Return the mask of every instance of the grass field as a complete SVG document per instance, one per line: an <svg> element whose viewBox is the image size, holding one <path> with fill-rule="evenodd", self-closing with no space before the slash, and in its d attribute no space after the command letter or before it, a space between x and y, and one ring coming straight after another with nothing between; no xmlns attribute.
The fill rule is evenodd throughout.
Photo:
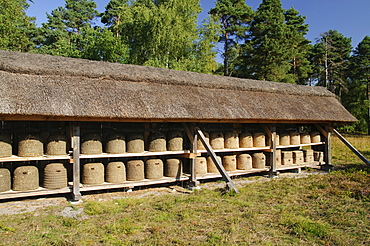
<svg viewBox="0 0 370 246"><path fill-rule="evenodd" d="M82 210L85 212L74 219L57 215L64 207L59 206L49 207L40 213L39 211L11 216L2 216L0 220L1 245L178 245L354 245L370 245L370 170L361 164L360 160L335 138L333 138L333 162L338 170L324 175L320 174L299 178L285 178L271 179L267 182L253 182L240 187L240 194L226 193L220 189L202 189L189 194L181 193L143 198L125 198L102 202L96 201L87 201L77 205L68 205L74 210ZM351 143L370 158L370 138L366 136L348 136ZM246 179L256 179L254 176Z"/></svg>

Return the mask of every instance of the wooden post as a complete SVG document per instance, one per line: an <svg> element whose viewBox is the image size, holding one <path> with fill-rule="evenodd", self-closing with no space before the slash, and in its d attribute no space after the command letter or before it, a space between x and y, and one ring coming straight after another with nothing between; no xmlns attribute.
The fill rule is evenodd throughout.
<svg viewBox="0 0 370 246"><path fill-rule="evenodd" d="M325 145L324 158L325 165L326 167L330 167L331 165L331 133L329 129L329 127L325 127L327 134L325 141Z"/></svg>
<svg viewBox="0 0 370 246"><path fill-rule="evenodd" d="M190 150L192 154L190 158L190 168L189 187L190 189L195 188L199 186L199 181L197 181L195 170L196 163L197 159L197 135L194 131L194 128L189 128L187 124L183 122L183 126L191 143L191 148Z"/></svg>
<svg viewBox="0 0 370 246"><path fill-rule="evenodd" d="M218 170L222 176L224 181L225 181L228 189L233 190L237 193L239 193L239 192L235 185L226 171L222 165L217 158L216 154L215 153L209 143L207 142L205 137L201 130L198 128L195 129L195 130L199 138L205 147L208 153L212 159Z"/></svg>
<svg viewBox="0 0 370 246"><path fill-rule="evenodd" d="M345 139L337 130L331 127L329 129L344 143L347 147L351 149L351 151L355 153L364 163L370 167L370 161L365 158L360 152Z"/></svg>
<svg viewBox="0 0 370 246"><path fill-rule="evenodd" d="M80 127L79 123L73 121L72 125L72 129L71 134L72 132L71 140L73 168L73 183L72 198L74 201L78 201L81 199L80 186Z"/></svg>
<svg viewBox="0 0 370 246"><path fill-rule="evenodd" d="M268 153L272 155L271 158L270 168L269 175L270 178L276 177L278 174L277 170L276 157L276 149L277 145L276 140L276 127L274 126L270 128L265 125L262 124L262 126L267 134L268 134L270 142L270 145L271 153Z"/></svg>

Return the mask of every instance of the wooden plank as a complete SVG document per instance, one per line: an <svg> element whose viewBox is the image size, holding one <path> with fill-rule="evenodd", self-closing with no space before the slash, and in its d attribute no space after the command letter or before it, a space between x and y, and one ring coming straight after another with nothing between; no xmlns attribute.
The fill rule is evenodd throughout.
<svg viewBox="0 0 370 246"><path fill-rule="evenodd" d="M235 191L236 193L240 193L239 192L235 185L226 171L222 165L219 161L215 153L209 143L207 142L205 137L201 130L199 128L195 128L196 136L198 136L205 147L208 153L212 159L218 170L222 176L223 179L226 183L228 188Z"/></svg>
<svg viewBox="0 0 370 246"><path fill-rule="evenodd" d="M366 165L370 166L370 161L364 156L352 145L335 129L333 127L329 127L329 128L345 145L361 159Z"/></svg>
<svg viewBox="0 0 370 246"><path fill-rule="evenodd" d="M71 189L73 188L69 187L58 189L46 189L41 187L35 190L23 191L12 191L1 192L0 195L0 200L7 199L21 198L24 197L41 196L57 194L62 194L69 193L73 190Z"/></svg>
<svg viewBox="0 0 370 246"><path fill-rule="evenodd" d="M72 123L72 138L71 140L73 152L72 154L73 164L73 179L72 196L73 200L77 201L81 199L80 186L80 125L77 123Z"/></svg>

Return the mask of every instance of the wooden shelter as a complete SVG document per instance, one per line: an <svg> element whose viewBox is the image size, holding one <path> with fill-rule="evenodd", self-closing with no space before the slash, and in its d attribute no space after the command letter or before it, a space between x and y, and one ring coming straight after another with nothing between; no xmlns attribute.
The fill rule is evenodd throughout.
<svg viewBox="0 0 370 246"><path fill-rule="evenodd" d="M149 67L102 62L35 54L6 51L0 51L0 116L2 123L0 133L11 136L12 156L0 158L0 167L9 169L12 174L15 166L30 165L38 166L40 173L40 184L43 177L42 168L50 162L61 161L69 161L71 168L68 178L70 186L53 190L41 188L36 190L17 192L11 190L0 193L0 199L5 198L72 192L75 199L79 199L80 191L128 187L140 185L188 180L195 182L200 178L220 177L220 173L197 178L194 172L197 155L210 153L206 150L197 150L196 142L199 131L218 132L265 132L267 141L265 147L257 147L216 150L221 155L228 153L252 153L260 151L272 156L263 170L238 170L233 173L229 172L231 176L271 170L274 174L279 168L276 164L276 150L299 150L306 147L325 153L324 163L330 164L330 132L325 128L335 124L357 121L340 103L335 96L324 88L219 76ZM181 159L188 174L172 178L164 177L158 180L144 180L136 183L127 181L116 184L106 183L80 187L80 166L84 162L100 161L104 163L111 160L145 159L154 156L164 159L168 157ZM174 130L184 132L184 150L174 151L111 154L81 155L80 150L80 135L96 131L104 139L111 133L122 133L143 132L146 146L149 133L159 131L166 133ZM48 136L55 133L71 136L66 145L72 149L64 156L19 157L17 153L18 143L21 135L34 133L42 137L45 145ZM277 139L279 132L305 132L320 131L322 142L284 146L279 146ZM294 165L298 168L306 165Z"/></svg>

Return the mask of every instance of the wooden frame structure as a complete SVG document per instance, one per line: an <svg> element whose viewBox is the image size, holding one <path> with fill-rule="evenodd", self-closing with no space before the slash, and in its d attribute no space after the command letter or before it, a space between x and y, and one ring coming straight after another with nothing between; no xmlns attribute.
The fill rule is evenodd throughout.
<svg viewBox="0 0 370 246"><path fill-rule="evenodd" d="M71 193L74 200L81 200L81 192L104 189L125 188L172 182L188 181L191 186L197 186L202 179L221 178L226 181L228 188L238 192L230 177L254 173L268 172L271 177L276 176L280 170L297 169L306 166L330 164L330 131L333 123L344 123L357 120L348 113L330 92L323 88L234 78L130 65L126 65L6 51L0 51L0 118L3 123L12 122L62 122L69 126L71 151L64 156L18 157L13 150L13 156L0 158L0 168L10 163L48 162L62 160L72 163L72 179L68 187L54 190L41 188L33 191L10 191L0 192L0 199L67 193ZM187 147L180 151L151 152L114 154L84 155L80 153L81 134L89 123L94 124L142 124L146 137L152 124L177 124L188 137ZM174 178L165 177L160 180L129 181L117 184L106 183L99 185L81 185L80 180L81 164L88 159L133 158L146 158L154 156L161 157L174 156L185 159L189 167L188 174ZM213 150L206 141L202 132L211 124L219 124L221 131L244 131L249 127L264 131L269 140L266 146L245 148ZM271 156L268 167L261 169L226 171L217 160L216 155L226 153L254 153L261 152ZM324 140L316 143L281 146L277 144L277 134L280 128L294 125L297 129L302 126L320 131ZM277 149L296 150L307 147L324 151L324 161L288 166L278 166L276 162ZM216 174L196 175L197 156L207 154L211 156L220 173ZM206 150L197 150L198 138L206 145ZM0 133L7 130L2 126Z"/></svg>

